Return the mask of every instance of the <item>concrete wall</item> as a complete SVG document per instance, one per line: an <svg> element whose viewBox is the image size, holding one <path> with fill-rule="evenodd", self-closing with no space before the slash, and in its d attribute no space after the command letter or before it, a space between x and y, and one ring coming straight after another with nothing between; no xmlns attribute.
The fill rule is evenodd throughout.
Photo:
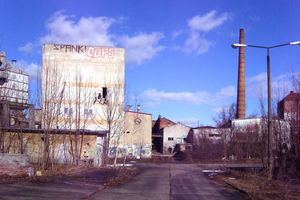
<svg viewBox="0 0 300 200"><path fill-rule="evenodd" d="M236 119L232 120L232 131L235 133L257 133L261 136L265 131L266 134L268 124L268 120L263 118L251 118L247 119ZM277 137L276 139L276 134L274 134L273 142L277 141L281 141L285 144L290 148L291 143L290 138L290 131L291 129L289 121L283 120L273 120L272 124L273 126L273 131L274 131L281 134L277 134L278 139Z"/></svg>
<svg viewBox="0 0 300 200"><path fill-rule="evenodd" d="M228 135L228 138L230 133L230 128L226 129L227 128L218 129L220 128L200 128L196 129L197 128L193 129L193 143L194 145L198 145L200 139L205 138L209 139L214 143L216 143L221 140L221 135L224 134Z"/></svg>
<svg viewBox="0 0 300 200"><path fill-rule="evenodd" d="M183 139L187 138L187 136L191 128L182 124L178 123L177 124L170 126L164 128L163 133L163 152L166 153L172 153L174 149L176 144L185 143L185 140Z"/></svg>
<svg viewBox="0 0 300 200"><path fill-rule="evenodd" d="M59 113L57 124L53 119L50 127L55 128L58 126L63 129L67 129L70 127L73 129L83 129L98 130L100 129L105 130L107 121L105 120L104 111L106 106L116 105L123 109L124 101L125 65L125 48L102 47L79 45L43 44L43 64L42 87L42 104L50 106L42 106L46 113L54 112ZM51 120L52 115L48 114L45 117ZM105 94L109 95L104 98Z"/></svg>
<svg viewBox="0 0 300 200"><path fill-rule="evenodd" d="M0 165L12 165L24 167L29 167L29 164L28 155L20 154L14 154L0 153Z"/></svg>
<svg viewBox="0 0 300 200"><path fill-rule="evenodd" d="M125 155L129 156L136 157L150 158L152 150L152 115L150 114L137 112L125 111L125 130L120 142L116 145L112 144L110 150L110 155L116 155L117 152L119 156L125 156Z"/></svg>
<svg viewBox="0 0 300 200"><path fill-rule="evenodd" d="M5 148L8 156L13 155L18 155L25 156L25 154L31 163L37 163L42 161L43 151L43 140L44 134L34 133L5 133L5 139L4 143L6 147L10 144L10 148ZM71 152L71 146L68 133L64 134L50 135L50 157L52 158L54 153L54 163L72 163L73 159ZM89 161L93 160L94 166L101 166L103 163L103 156L104 138L100 137L96 135L84 135L83 146L81 158L82 161ZM22 142L16 137L21 134ZM24 154L17 154L23 152ZM74 149L74 142L73 147Z"/></svg>
<svg viewBox="0 0 300 200"><path fill-rule="evenodd" d="M33 175L33 171L31 167L29 167L29 165L28 156L23 154L12 154L0 153L0 175L19 176L31 176Z"/></svg>

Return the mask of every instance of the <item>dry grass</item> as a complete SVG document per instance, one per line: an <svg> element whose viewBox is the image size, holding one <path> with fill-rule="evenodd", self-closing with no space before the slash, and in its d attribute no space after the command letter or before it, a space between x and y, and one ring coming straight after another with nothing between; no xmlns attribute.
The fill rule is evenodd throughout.
<svg viewBox="0 0 300 200"><path fill-rule="evenodd" d="M214 179L220 183L225 183L241 191L246 193L252 199L276 200L289 199L300 199L300 185L293 183L289 180L268 180L265 171L257 172L254 171L242 172L230 170L225 173L215 176Z"/></svg>
<svg viewBox="0 0 300 200"><path fill-rule="evenodd" d="M112 187L112 186L121 184L128 181L130 179L135 175L139 173L139 172L138 168L134 167L121 167L123 168L119 168L117 175L110 178L104 185L106 187Z"/></svg>
<svg viewBox="0 0 300 200"><path fill-rule="evenodd" d="M40 170L40 166L37 164L31 164L31 166L34 170L35 175L32 177L28 177L28 175L21 176L17 176L1 175L0 179L14 181L43 182L54 181L58 182L63 181L62 177L70 177L74 179L82 179L81 173L87 172L95 170L98 170L98 173L102 173L104 175L98 175L103 182L103 186L108 187L115 185L120 184L126 181L139 172L138 168L134 167L100 167L96 168L89 165L82 165L60 164L56 164L52 166L49 166L47 170L42 171L42 176L36 176L36 172Z"/></svg>

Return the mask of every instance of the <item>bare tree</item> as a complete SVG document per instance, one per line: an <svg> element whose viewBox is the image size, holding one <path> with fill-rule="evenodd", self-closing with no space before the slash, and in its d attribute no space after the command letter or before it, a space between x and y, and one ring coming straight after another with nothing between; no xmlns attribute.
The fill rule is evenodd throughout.
<svg viewBox="0 0 300 200"><path fill-rule="evenodd" d="M115 149L115 164L119 152L118 148L122 140L122 138L125 132L124 121L124 77L117 77L114 79L112 79L107 82L104 87L103 92L99 102L95 102L97 107L98 107L97 112L97 116L100 120L102 122L99 127L103 129L108 130L105 153L106 157L104 162L107 163L110 147L111 148Z"/></svg>
<svg viewBox="0 0 300 200"><path fill-rule="evenodd" d="M73 157L73 163L78 165L81 158L84 140L85 140L85 130L88 129L94 118L93 107L95 89L94 89L91 76L88 79L83 77L83 73L81 67L75 67L75 75L72 80L69 80L69 83L65 82L64 94L62 98L63 105L61 109L62 113L61 117L66 116L62 119L64 119L64 128L69 129L69 137L71 153Z"/></svg>
<svg viewBox="0 0 300 200"><path fill-rule="evenodd" d="M60 115L60 111L62 100L63 93L64 89L64 85L63 81L64 79L62 76L62 69L58 69L58 66L54 63L50 64L50 60L44 60L43 67L43 76L42 95L43 93L42 100L42 124L44 131L43 137L41 138L43 141L42 168L44 171L47 167L47 164L49 161L51 149L49 148L54 148L56 140L52 134L52 138L50 141L50 137L53 130L57 128L58 124L58 116Z"/></svg>
<svg viewBox="0 0 300 200"><path fill-rule="evenodd" d="M235 119L236 111L236 105L235 103L231 103L231 104L227 106L223 106L219 113L218 113L216 117L213 117L213 121L215 122L217 127L220 128L226 128L230 127L231 123L231 120Z"/></svg>
<svg viewBox="0 0 300 200"><path fill-rule="evenodd" d="M223 155L225 159L225 162L229 152L228 153L229 144L232 144L232 139L234 139L234 137L232 137L231 122L234 118L235 120L236 112L236 104L234 103L229 104L231 105L225 106L223 107L217 115L216 117L213 117L213 121L214 121L218 129L219 134L221 139L221 143L223 144Z"/></svg>

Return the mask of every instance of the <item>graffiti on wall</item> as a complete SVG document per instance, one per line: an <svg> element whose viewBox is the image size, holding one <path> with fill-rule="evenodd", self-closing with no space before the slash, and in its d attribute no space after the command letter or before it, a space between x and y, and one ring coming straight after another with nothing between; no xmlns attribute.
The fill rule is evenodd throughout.
<svg viewBox="0 0 300 200"><path fill-rule="evenodd" d="M60 51L63 52L67 52L76 53L74 52L81 53L86 53L86 56L93 58L114 58L114 48L100 47L89 47L81 45L62 45L54 44L54 50Z"/></svg>
<svg viewBox="0 0 300 200"><path fill-rule="evenodd" d="M124 156L135 157L140 157L138 156L145 157L151 157L151 149L152 149L150 145L138 146L140 145L126 145L128 146L120 147L114 147L110 148L110 155L115 156L117 156L116 155L120 157Z"/></svg>
<svg viewBox="0 0 300 200"><path fill-rule="evenodd" d="M72 155L70 153L68 143L64 143L64 142L60 144L58 148L54 149L55 157L56 158L58 163L71 163L73 159ZM52 152L52 149L51 150Z"/></svg>
<svg viewBox="0 0 300 200"><path fill-rule="evenodd" d="M70 52L74 53L72 52L82 53L86 52L86 46L78 45L62 45L54 44L54 50L57 50L66 52Z"/></svg>
<svg viewBox="0 0 300 200"><path fill-rule="evenodd" d="M86 53L86 54L88 57L97 58L101 57L106 58L104 57L113 58L114 56L114 49L112 48L103 48L89 47Z"/></svg>

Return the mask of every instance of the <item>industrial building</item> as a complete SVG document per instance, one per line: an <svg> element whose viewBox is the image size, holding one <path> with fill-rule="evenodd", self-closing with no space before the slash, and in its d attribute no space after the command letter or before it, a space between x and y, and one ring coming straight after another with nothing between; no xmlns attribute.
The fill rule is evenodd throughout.
<svg viewBox="0 0 300 200"><path fill-rule="evenodd" d="M44 118L43 124L44 128L75 129L103 130L107 129L107 117L106 108L113 105L118 109L123 109L124 104L125 48L88 46L80 45L50 44L43 44L43 64L42 87L42 98L43 112L48 114Z"/></svg>
<svg viewBox="0 0 300 200"><path fill-rule="evenodd" d="M0 52L0 105L1 127L4 128L10 128L21 127L25 128L34 127L34 120L33 116L34 110L34 106L28 104L28 81L29 77L25 72L19 69L15 68L15 60L13 61L13 65L12 67L6 59L6 55L5 52ZM28 109L28 113L30 117L30 120L27 119L26 120L24 110Z"/></svg>
<svg viewBox="0 0 300 200"><path fill-rule="evenodd" d="M151 147L152 139L152 114L144 113L143 113L139 111L135 112L131 111L125 111L125 132L123 140L123 148L122 146L123 155L139 158L150 158L152 154L152 145Z"/></svg>
<svg viewBox="0 0 300 200"><path fill-rule="evenodd" d="M44 114L42 125L43 129L48 130L71 130L77 132L81 130L96 131L103 131L109 133L105 139L101 134L96 140L95 155L86 156L87 158L94 157L98 157L106 151L106 144L105 140L109 139L109 148L116 145L115 142L119 141L119 137L122 131L123 133L124 105L125 65L125 50L124 48L59 44L43 44L43 61L42 84L42 109ZM83 135L76 134L71 140L75 142L83 139Z"/></svg>

